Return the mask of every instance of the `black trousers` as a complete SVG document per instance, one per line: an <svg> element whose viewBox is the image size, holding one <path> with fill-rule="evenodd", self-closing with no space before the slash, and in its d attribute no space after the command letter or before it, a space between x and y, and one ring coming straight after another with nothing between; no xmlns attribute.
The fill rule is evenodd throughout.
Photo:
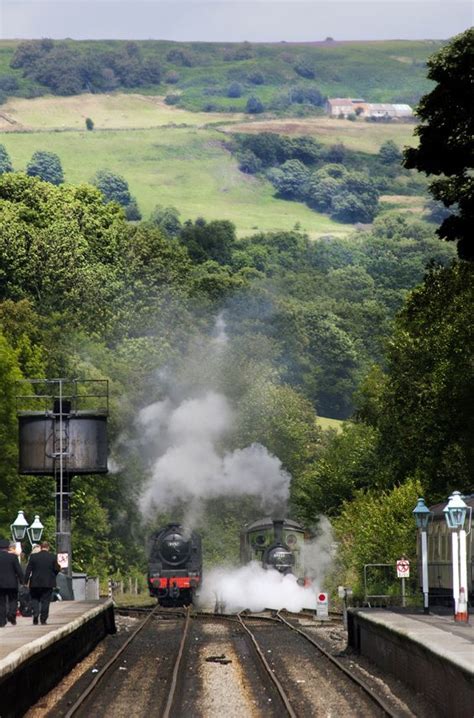
<svg viewBox="0 0 474 718"><path fill-rule="evenodd" d="M16 617L18 594L18 590L9 588L0 588L0 626L5 626L7 618L10 619Z"/></svg>
<svg viewBox="0 0 474 718"><path fill-rule="evenodd" d="M49 615L49 607L51 600L53 588L36 588L30 587L31 604L33 615L36 619L39 615L42 622L46 621Z"/></svg>

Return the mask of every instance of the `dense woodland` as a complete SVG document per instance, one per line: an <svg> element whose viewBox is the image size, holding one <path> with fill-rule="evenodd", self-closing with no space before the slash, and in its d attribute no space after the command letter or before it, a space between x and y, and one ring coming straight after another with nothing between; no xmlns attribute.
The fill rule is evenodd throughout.
<svg viewBox="0 0 474 718"><path fill-rule="evenodd" d="M321 512L332 518L339 544L339 579L356 583L360 565L371 560L386 561L413 551L414 533L409 516L421 491L430 503L445 498L452 489L473 490L473 424L474 276L464 241L462 259L456 259L455 247L437 238L433 224L392 213L342 239L328 237L312 242L301 232L261 234L238 240L228 220L181 222L174 208L159 207L148 222L128 222L123 208L91 185L57 184L11 170L6 153L0 153L0 363L0 531L6 536L17 507L42 516L48 539L55 540L51 479L17 476L16 379L50 377L109 378L111 389L110 437L115 470L107 476L74 478L74 567L103 575L142 569L144 537L149 527L137 507L146 476L140 451L129 449L141 441L136 418L141 407L164 397L165 374L196 395L210 388L226 394L238 418L225 446L232 449L258 441L279 457L291 477L291 513L314 528ZM235 557L239 524L256 510L250 503L210 500L203 527L207 556L213 561ZM220 354L209 357L206 349L218 315L224 318L228 341ZM341 433L324 432L316 425L315 414L348 420ZM410 157L411 165L423 170L423 143L419 155ZM321 182L341 179L322 167ZM291 161L306 165L301 156L283 160L278 171ZM257 152L244 141L238 152ZM465 170L453 169L460 184ZM454 214L462 218L467 201ZM458 197L452 194L446 204L451 207Z"/></svg>

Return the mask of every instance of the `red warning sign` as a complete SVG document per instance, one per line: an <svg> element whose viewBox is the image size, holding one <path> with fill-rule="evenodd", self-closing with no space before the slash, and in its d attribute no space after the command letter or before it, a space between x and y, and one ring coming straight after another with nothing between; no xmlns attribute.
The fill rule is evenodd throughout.
<svg viewBox="0 0 474 718"><path fill-rule="evenodd" d="M397 578L409 578L410 574L410 563L408 559L401 559L396 562L397 574Z"/></svg>

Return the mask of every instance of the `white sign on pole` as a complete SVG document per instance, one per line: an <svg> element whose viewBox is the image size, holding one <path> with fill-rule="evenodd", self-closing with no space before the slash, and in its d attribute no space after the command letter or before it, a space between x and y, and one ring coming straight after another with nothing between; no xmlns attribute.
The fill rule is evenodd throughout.
<svg viewBox="0 0 474 718"><path fill-rule="evenodd" d="M318 619L324 618L322 619L328 618L328 594L323 592L317 593L316 602L316 614Z"/></svg>
<svg viewBox="0 0 474 718"><path fill-rule="evenodd" d="M396 562L397 574L397 578L410 578L410 563L408 559L401 559Z"/></svg>
<svg viewBox="0 0 474 718"><path fill-rule="evenodd" d="M68 553L58 553L57 556L57 561L61 569L65 569L68 568L69 562L69 558Z"/></svg>

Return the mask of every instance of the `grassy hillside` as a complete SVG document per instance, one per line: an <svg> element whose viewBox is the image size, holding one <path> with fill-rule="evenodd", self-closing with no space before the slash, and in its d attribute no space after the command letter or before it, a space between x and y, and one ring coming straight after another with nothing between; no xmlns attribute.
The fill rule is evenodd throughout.
<svg viewBox="0 0 474 718"><path fill-rule="evenodd" d="M228 218L236 224L240 236L256 230L292 229L297 223L314 238L329 233L344 235L351 230L350 225L337 223L299 203L274 198L274 188L266 180L243 174L238 170L236 161L225 148L226 135L235 132L259 132L267 130L290 135L307 134L328 145L342 141L349 149L375 154L385 140L392 139L400 146L413 142L413 125L352 122L317 117L273 120L256 118L249 123L242 114L228 115L225 123L221 114L195 113L166 105L160 97L135 94L112 93L105 95L88 94L70 97L42 97L29 100L12 98L0 110L1 143L6 146L16 169L23 171L35 150L54 151L60 156L67 182L89 181L98 169L108 168L125 176L144 216L148 216L156 204L173 205L179 209L184 220L204 216L209 219ZM407 198L387 197L383 208L421 212L418 198ZM84 131L86 117L91 117L96 125L93 132Z"/></svg>
<svg viewBox="0 0 474 718"><path fill-rule="evenodd" d="M158 61L161 68L161 84L139 88L154 94L180 93L180 106L193 111L211 107L219 111L244 111L249 96L256 96L264 103L265 109L285 114L314 112L315 108L308 105L288 104L288 92L296 87L309 89L316 88L326 96L361 96L370 101L394 101L416 103L420 96L429 90L431 84L426 78L425 60L443 44L438 41L406 41L322 43L307 44L281 43L276 44L174 43L163 41L143 41L134 43L141 57ZM13 94L28 97L49 92L47 87L32 79L25 79L21 68L12 70L9 65L17 43L10 41L0 41L0 83L2 75L13 76L19 81L19 89ZM123 41L64 41L64 46L74 51L81 59L112 52L126 52L127 43ZM230 82L241 83L241 97L227 97ZM134 82L125 84L133 92Z"/></svg>
<svg viewBox="0 0 474 718"><path fill-rule="evenodd" d="M157 129L117 131L98 131L5 133L1 140L8 150L16 170L24 170L34 151L41 149L55 152L60 156L67 181L73 183L88 181L99 168L108 168L125 176L145 218L157 204L173 205L179 209L183 219L203 216L207 219L228 219L234 222L241 236L256 230L292 229L297 223L313 237L326 233L345 234L351 230L350 226L337 223L301 204L274 198L274 188L269 182L240 173L236 162L222 144L222 134L216 130L185 127L162 127Z"/></svg>

